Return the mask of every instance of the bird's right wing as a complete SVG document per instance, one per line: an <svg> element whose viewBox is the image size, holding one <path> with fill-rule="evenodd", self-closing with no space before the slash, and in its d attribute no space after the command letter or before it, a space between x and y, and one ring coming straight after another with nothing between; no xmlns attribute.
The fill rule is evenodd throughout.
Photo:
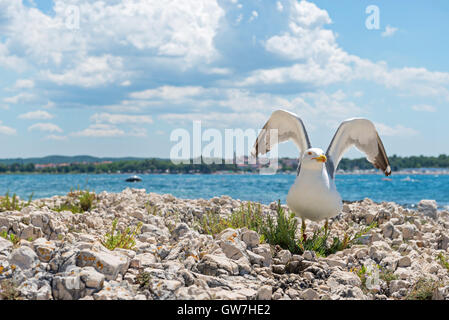
<svg viewBox="0 0 449 320"><path fill-rule="evenodd" d="M282 110L278 110L273 113L265 125L257 138L251 156L256 157L260 154L265 154L270 151L275 144L281 143L289 140L293 141L300 151L301 155L307 149L311 148L311 146L306 130L302 121L298 116L290 112ZM277 139L271 135L277 133Z"/></svg>
<svg viewBox="0 0 449 320"><path fill-rule="evenodd" d="M355 118L344 121L339 127L326 153L329 160L328 163L333 165L329 173L333 176L343 155L350 147L354 146L365 154L368 161L374 165L377 168L382 170L387 177L391 174L391 167L384 146L373 123L366 119Z"/></svg>

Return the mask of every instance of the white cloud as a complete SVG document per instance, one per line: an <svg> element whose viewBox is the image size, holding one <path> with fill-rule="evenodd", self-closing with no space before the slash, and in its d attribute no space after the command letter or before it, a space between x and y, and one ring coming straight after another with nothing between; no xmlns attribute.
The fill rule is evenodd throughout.
<svg viewBox="0 0 449 320"><path fill-rule="evenodd" d="M92 121L98 123L121 124L152 124L153 122L152 117L145 115L132 115L120 114L100 113L96 113L89 119Z"/></svg>
<svg viewBox="0 0 449 320"><path fill-rule="evenodd" d="M67 140L67 136L55 135L49 135L45 137L46 140L63 141Z"/></svg>
<svg viewBox="0 0 449 320"><path fill-rule="evenodd" d="M58 126L52 123L38 123L31 125L28 129L28 131L33 131L52 132L58 132L60 133L64 131Z"/></svg>
<svg viewBox="0 0 449 320"><path fill-rule="evenodd" d="M378 123L376 122L375 124L376 128L379 132L380 135L387 136L409 137L418 135L420 133L414 129L410 128L404 126L399 124L392 127L382 123Z"/></svg>
<svg viewBox="0 0 449 320"><path fill-rule="evenodd" d="M258 18L258 12L254 10L251 12L251 15L249 20L250 22Z"/></svg>
<svg viewBox="0 0 449 320"><path fill-rule="evenodd" d="M291 83L302 83L319 89L331 84L347 82L358 80L368 80L382 85L390 89L395 89L398 95L403 95L432 97L449 101L449 73L444 72L430 71L424 68L389 68L385 62L373 62L348 53L338 46L334 32L323 27L332 22L326 11L318 8L315 4L304 1L299 2L291 0L290 4L289 29L268 39L264 44L266 50L287 60L292 60L292 65L268 69L260 69L252 71L244 80L235 83L239 86L252 86Z"/></svg>
<svg viewBox="0 0 449 320"><path fill-rule="evenodd" d="M392 27L389 25L387 25L385 31L381 33L382 37L390 37L394 35L398 30L398 28Z"/></svg>
<svg viewBox="0 0 449 320"><path fill-rule="evenodd" d="M151 89L139 92L134 92L130 94L130 97L136 99L158 99L175 100L184 99L188 97L197 96L203 93L205 90L203 87L195 86L178 87L170 86L163 86L155 89Z"/></svg>
<svg viewBox="0 0 449 320"><path fill-rule="evenodd" d="M53 118L54 116L48 112L47 111L37 110L38 111L34 111L22 114L21 114L17 117L21 119L34 120L48 120Z"/></svg>
<svg viewBox="0 0 449 320"><path fill-rule="evenodd" d="M282 12L284 8L281 2L279 1L277 1L276 6L277 10L280 12Z"/></svg>
<svg viewBox="0 0 449 320"><path fill-rule="evenodd" d="M430 105L415 105L411 107L414 111L423 112L435 112L437 111L435 107Z"/></svg>
<svg viewBox="0 0 449 320"><path fill-rule="evenodd" d="M19 89L29 89L33 88L35 84L33 80L27 79L20 79L16 81L14 88Z"/></svg>
<svg viewBox="0 0 449 320"><path fill-rule="evenodd" d="M97 124L92 124L87 128L81 131L72 133L71 135L77 137L88 137L105 138L122 137L126 136L135 137L147 137L147 132L145 128L133 128L128 132L115 126L110 124L96 123Z"/></svg>
<svg viewBox="0 0 449 320"><path fill-rule="evenodd" d="M32 94L28 93L21 93L15 96L4 98L3 101L7 103L15 104L28 102L34 99L36 97Z"/></svg>
<svg viewBox="0 0 449 320"><path fill-rule="evenodd" d="M83 130L78 132L72 133L73 136L82 137L118 137L126 135L124 131L113 126L106 124L92 124L87 128Z"/></svg>
<svg viewBox="0 0 449 320"><path fill-rule="evenodd" d="M5 135L16 135L17 133L16 129L6 126L2 125L2 121L0 119L0 134Z"/></svg>
<svg viewBox="0 0 449 320"><path fill-rule="evenodd" d="M64 70L62 73L54 73L48 70L41 72L45 77L59 85L71 85L83 87L94 87L113 83L124 76L125 76L123 69L123 62L122 58L109 55L105 55L100 57L87 57L73 69Z"/></svg>

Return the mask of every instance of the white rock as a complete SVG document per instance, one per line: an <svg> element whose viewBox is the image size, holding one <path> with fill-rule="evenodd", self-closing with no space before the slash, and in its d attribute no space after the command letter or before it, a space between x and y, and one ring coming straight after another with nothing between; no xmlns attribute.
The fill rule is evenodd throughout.
<svg viewBox="0 0 449 320"><path fill-rule="evenodd" d="M400 258L398 262L398 267L402 267L403 268L411 266L411 260L409 256L404 256Z"/></svg>
<svg viewBox="0 0 449 320"><path fill-rule="evenodd" d="M280 261L281 264L286 264L292 257L292 255L290 251L288 250L282 250L277 253L277 257Z"/></svg>
<svg viewBox="0 0 449 320"><path fill-rule="evenodd" d="M92 267L84 267L80 273L80 276L81 280L85 283L86 287L93 288L98 290L102 288L104 283L105 277L104 275L98 272Z"/></svg>
<svg viewBox="0 0 449 320"><path fill-rule="evenodd" d="M307 289L302 292L301 291L300 297L305 300L317 300L319 299L319 295L314 289L308 288L310 289Z"/></svg>
<svg viewBox="0 0 449 320"><path fill-rule="evenodd" d="M252 230L248 230L243 232L242 231L241 237L240 235L242 241L250 248L258 246L260 242L260 237L258 233Z"/></svg>
<svg viewBox="0 0 449 320"><path fill-rule="evenodd" d="M91 250L83 250L76 256L76 265L80 267L91 266L95 268L99 272L105 275L107 280L115 280L119 273L124 274L128 268L130 259L124 256L118 256L105 252L98 252Z"/></svg>
<svg viewBox="0 0 449 320"><path fill-rule="evenodd" d="M31 248L24 246L21 247L13 250L10 255L8 259L10 264L19 266L22 270L26 270L35 267L35 266L39 261L38 257L34 251Z"/></svg>
<svg viewBox="0 0 449 320"><path fill-rule="evenodd" d="M435 219L437 218L437 204L435 200L421 200L418 204L418 211L419 213L432 218Z"/></svg>
<svg viewBox="0 0 449 320"><path fill-rule="evenodd" d="M266 285L259 287L257 294L257 299L260 300L271 300L272 294L272 286Z"/></svg>

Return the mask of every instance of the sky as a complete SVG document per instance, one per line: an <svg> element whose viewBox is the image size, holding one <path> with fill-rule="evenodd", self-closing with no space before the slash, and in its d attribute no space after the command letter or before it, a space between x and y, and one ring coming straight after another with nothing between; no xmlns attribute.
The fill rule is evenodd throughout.
<svg viewBox="0 0 449 320"><path fill-rule="evenodd" d="M389 155L436 155L449 153L449 108L449 69L447 31L449 27L449 1L424 1L283 0L277 1L249 0L112 0L108 1L66 0L0 0L0 158L31 157L51 155L71 155L160 157L167 158L176 142L169 140L173 131L180 128L192 131L192 121L200 120L203 129L260 129L274 110L281 108L296 113L303 119L313 146L326 149L340 122L351 117L364 117L374 122ZM280 146L280 156L294 157L299 154L292 142ZM347 157L361 157L359 151L350 151Z"/></svg>

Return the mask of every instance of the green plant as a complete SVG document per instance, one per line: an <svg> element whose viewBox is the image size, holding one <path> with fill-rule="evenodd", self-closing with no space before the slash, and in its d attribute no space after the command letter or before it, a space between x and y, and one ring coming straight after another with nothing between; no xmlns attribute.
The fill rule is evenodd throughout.
<svg viewBox="0 0 449 320"><path fill-rule="evenodd" d="M33 197L34 193L31 194L27 202L26 202L19 200L18 196L15 193L11 198L8 190L4 197L3 196L0 200L0 212L9 211L19 211L26 207L30 205Z"/></svg>
<svg viewBox="0 0 449 320"><path fill-rule="evenodd" d="M18 244L20 242L20 238L18 238L15 234L11 233L9 234L5 231L4 231L0 233L0 236L5 239L11 241L13 244L14 245Z"/></svg>
<svg viewBox="0 0 449 320"><path fill-rule="evenodd" d="M383 280L383 281L387 282L388 287L389 286L391 281L396 280L400 279L399 278L398 276L394 274L395 273L391 270L388 270L384 269L386 270L381 270L381 272L379 274L379 279Z"/></svg>
<svg viewBox="0 0 449 320"><path fill-rule="evenodd" d="M138 275L136 276L135 283L138 284L140 289L150 289L151 287L150 282L151 284L151 276L149 272L147 272L140 270Z"/></svg>
<svg viewBox="0 0 449 320"><path fill-rule="evenodd" d="M91 210L95 207L93 205L96 198L95 193L92 193L88 190L82 191L78 188L75 192L72 187L70 191L67 195L67 198L65 202L58 207L53 209L58 212L65 211L70 211L73 213L83 213Z"/></svg>
<svg viewBox="0 0 449 320"><path fill-rule="evenodd" d="M294 239L297 229L297 222L292 213L288 217L278 202L276 225L269 216L267 223L267 227L263 229L263 234L268 243L275 245L280 245L282 248L287 249L293 253L301 254L307 250L314 251L319 256L327 256L350 247L352 245L357 243L359 239L377 225L375 222L355 234L350 238L346 233L341 241L338 237L334 237L331 242L328 241L329 237L329 232L323 227L315 231L311 237L305 238L301 236L299 240Z"/></svg>
<svg viewBox="0 0 449 320"><path fill-rule="evenodd" d="M139 222L135 229L132 232L130 227L127 227L123 233L119 230L117 228L118 219L113 219L111 230L105 234L104 239L102 243L107 249L113 250L116 248L133 249L135 245L135 241L134 237L140 232L142 226L142 222Z"/></svg>
<svg viewBox="0 0 449 320"><path fill-rule="evenodd" d="M273 245L278 245L283 248L287 249L293 253L301 253L304 251L299 244L295 239L295 235L297 230L297 221L295 218L294 214L286 215L286 214L280 204L280 201L278 201L277 214L276 221L269 215L265 224L263 224L261 230L265 240L269 243Z"/></svg>
<svg viewBox="0 0 449 320"><path fill-rule="evenodd" d="M153 205L149 202L148 201L145 205L145 207L147 211L147 213L153 215L153 216L160 215L159 212L157 205Z"/></svg>
<svg viewBox="0 0 449 320"><path fill-rule="evenodd" d="M443 267L447 269L449 272L449 263L446 258L443 254L443 253L440 252L437 257L437 259Z"/></svg>
<svg viewBox="0 0 449 320"><path fill-rule="evenodd" d="M433 295L433 292L440 286L439 282L431 279L421 278L414 284L414 285L409 293L406 297L407 300L431 300Z"/></svg>
<svg viewBox="0 0 449 320"><path fill-rule="evenodd" d="M5 280L0 281L0 300L21 300L20 297L20 293L17 289L16 285L9 279Z"/></svg>
<svg viewBox="0 0 449 320"><path fill-rule="evenodd" d="M202 218L197 222L198 228L204 233L212 235L215 235L228 228L238 229L245 227L260 233L265 220L262 213L260 204L257 205L250 202L245 206L242 204L239 210L232 212L229 217L222 217L216 212L209 210L206 211Z"/></svg>

